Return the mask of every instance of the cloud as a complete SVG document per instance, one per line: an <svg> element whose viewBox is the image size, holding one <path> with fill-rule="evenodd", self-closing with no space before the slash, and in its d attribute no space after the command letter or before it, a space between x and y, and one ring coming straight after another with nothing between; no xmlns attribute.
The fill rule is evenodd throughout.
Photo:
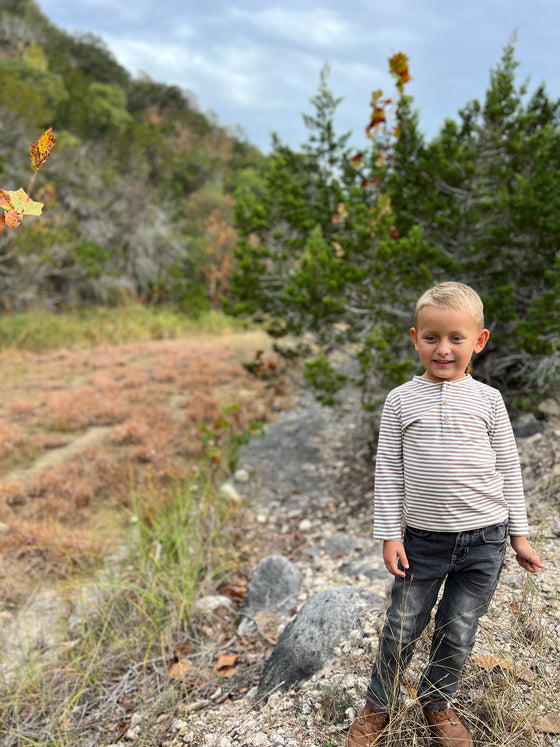
<svg viewBox="0 0 560 747"><path fill-rule="evenodd" d="M336 13L325 8L317 8L312 10L300 9L277 8L265 9L257 11L247 11L237 8L233 8L231 13L234 18L240 19L249 26L253 27L257 33L292 43L331 48L341 46L347 46L358 29L355 25L342 18Z"/></svg>

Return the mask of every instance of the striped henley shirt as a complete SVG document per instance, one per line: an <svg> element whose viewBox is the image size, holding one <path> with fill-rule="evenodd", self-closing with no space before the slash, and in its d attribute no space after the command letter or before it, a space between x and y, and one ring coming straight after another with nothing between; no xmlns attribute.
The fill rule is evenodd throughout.
<svg viewBox="0 0 560 747"><path fill-rule="evenodd" d="M500 391L467 376L455 381L436 383L417 376L389 393L382 414L376 463L374 499L374 539L402 539L402 522L417 529L446 532L468 531L499 523L509 518L509 535L527 535L528 527L520 464L511 424Z"/></svg>

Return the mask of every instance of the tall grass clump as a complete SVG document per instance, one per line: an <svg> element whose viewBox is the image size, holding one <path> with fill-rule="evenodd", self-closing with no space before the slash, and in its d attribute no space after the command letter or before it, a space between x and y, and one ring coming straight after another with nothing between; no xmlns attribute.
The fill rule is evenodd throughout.
<svg viewBox="0 0 560 747"><path fill-rule="evenodd" d="M199 652L202 620L197 618L194 601L211 591L236 568L235 546L236 522L241 521L240 512L214 488L210 479L199 472L194 483L175 485L163 495L135 496L128 516L132 528L127 545L96 582L84 588L70 618L51 621L59 630L57 642L45 650L34 645L20 655L1 662L0 685L0 743L5 747L25 745L57 747L96 745L119 741L130 726L131 713L147 715L151 724L180 697L185 698L184 683L169 679L168 673L177 645Z"/></svg>
<svg viewBox="0 0 560 747"><path fill-rule="evenodd" d="M13 348L37 353L41 353L65 347L92 347L103 344L116 344L165 339L175 339L188 334L218 334L241 328L241 323L216 310L205 311L194 317L169 307L148 307L137 303L113 308L89 307L81 310L57 313L42 310L0 315L0 351Z"/></svg>

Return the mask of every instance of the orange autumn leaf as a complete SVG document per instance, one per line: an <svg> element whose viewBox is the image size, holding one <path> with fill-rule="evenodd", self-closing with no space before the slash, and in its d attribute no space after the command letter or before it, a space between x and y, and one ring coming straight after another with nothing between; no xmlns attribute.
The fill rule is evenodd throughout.
<svg viewBox="0 0 560 747"><path fill-rule="evenodd" d="M5 229L5 224L6 226L5 219L5 214L3 213L1 214L0 215L0 233L2 233Z"/></svg>
<svg viewBox="0 0 560 747"><path fill-rule="evenodd" d="M5 191L0 188L0 208L5 209L5 224L11 228L15 228L21 223L24 216L28 215L32 215L36 216L41 215L43 204L32 200L26 192L21 188L16 191Z"/></svg>
<svg viewBox="0 0 560 747"><path fill-rule="evenodd" d="M32 167L34 171L41 169L51 152L56 141L54 137L52 127L45 131L36 143L30 145L30 150Z"/></svg>
<svg viewBox="0 0 560 747"><path fill-rule="evenodd" d="M361 163L364 153L360 152L349 158L352 167L357 168Z"/></svg>
<svg viewBox="0 0 560 747"><path fill-rule="evenodd" d="M229 679L232 678L235 673L235 666L237 663L239 658L239 654L221 654L218 658L215 668L215 671L219 674Z"/></svg>
<svg viewBox="0 0 560 747"><path fill-rule="evenodd" d="M363 189L376 186L380 184L381 180L380 181L379 177L375 177L372 179L363 179L360 185Z"/></svg>
<svg viewBox="0 0 560 747"><path fill-rule="evenodd" d="M396 85L399 92L403 93L404 84L410 81L411 79L408 68L408 57L402 53L398 53L389 59L389 65L391 74L397 79Z"/></svg>
<svg viewBox="0 0 560 747"><path fill-rule="evenodd" d="M378 129L380 125L386 121L386 117L385 110L381 107L376 106L373 110L371 117L370 122L366 128L366 134L369 138L371 129Z"/></svg>
<svg viewBox="0 0 560 747"><path fill-rule="evenodd" d="M22 215L12 208L6 212L4 216L5 224L11 228L15 228L21 224L23 217Z"/></svg>
<svg viewBox="0 0 560 747"><path fill-rule="evenodd" d="M248 589L248 582L245 580L234 580L230 579L219 587L221 593L227 595L240 602L244 602L245 600Z"/></svg>
<svg viewBox="0 0 560 747"><path fill-rule="evenodd" d="M188 659L182 659L172 665L168 670L167 675L168 679L182 679L188 673L193 669L193 663Z"/></svg>
<svg viewBox="0 0 560 747"><path fill-rule="evenodd" d="M218 671L225 668L228 668L235 665L239 658L239 654L221 654L218 658L215 668Z"/></svg>
<svg viewBox="0 0 560 747"><path fill-rule="evenodd" d="M408 69L408 57L404 54L399 52L389 59L390 70L392 74L400 78L403 83L408 82L411 78Z"/></svg>

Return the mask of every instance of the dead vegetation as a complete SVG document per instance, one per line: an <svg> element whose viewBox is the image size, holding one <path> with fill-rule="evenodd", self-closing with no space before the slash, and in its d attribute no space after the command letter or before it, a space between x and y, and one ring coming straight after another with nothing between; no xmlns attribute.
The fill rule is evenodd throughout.
<svg viewBox="0 0 560 747"><path fill-rule="evenodd" d="M213 424L224 406L237 405L236 424L240 429L253 420L267 421L273 404L279 405L287 392L278 381L273 385L249 373L240 361L252 359L264 340L256 333L237 333L227 338L202 339L194 337L178 340L105 346L90 350L63 350L39 355L8 350L0 355L0 372L3 394L0 406L0 518L3 540L0 546L1 609L13 611L43 574L56 578L98 562L118 538L119 508L130 505L131 494L164 494L175 481L192 477L193 466L204 450L197 424Z"/></svg>

